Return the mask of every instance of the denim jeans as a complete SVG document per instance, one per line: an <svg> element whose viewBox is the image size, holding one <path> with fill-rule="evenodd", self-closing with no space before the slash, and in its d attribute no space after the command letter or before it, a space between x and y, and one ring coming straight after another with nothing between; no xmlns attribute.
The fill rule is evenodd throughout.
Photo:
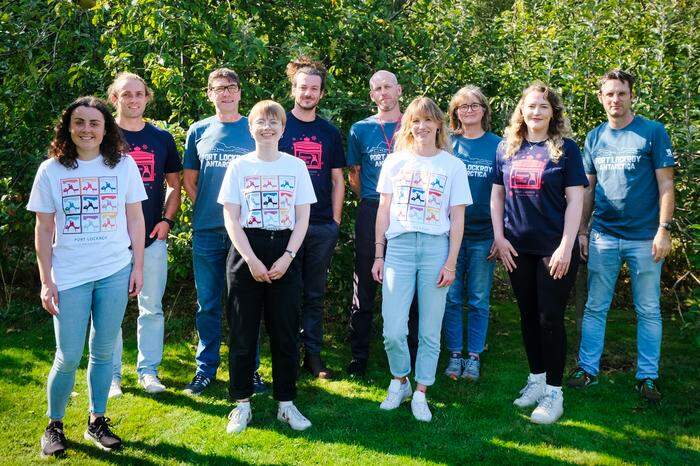
<svg viewBox="0 0 700 466"><path fill-rule="evenodd" d="M633 300L637 317L637 347L638 355L636 379L657 378L662 336L662 323L660 309L660 278L663 261L654 262L652 254L652 240L625 240L593 230L590 235L588 269L588 297L583 318L579 362L580 367L592 375L597 375L599 371L599 363L603 351L607 313L611 303L618 275L623 261L628 265L632 284Z"/></svg>
<svg viewBox="0 0 700 466"><path fill-rule="evenodd" d="M492 239L482 240L472 240L464 238L461 245L456 267L455 280L449 289L443 324L443 330L447 349L451 352L461 352L463 344L463 305L466 297L468 308L467 314L468 328L467 348L469 353L480 354L484 348L489 321L490 292L492 286L495 261L490 261L486 259L493 241Z"/></svg>
<svg viewBox="0 0 700 466"><path fill-rule="evenodd" d="M90 412L100 416L106 412L107 399L112 373L112 361L115 339L121 324L128 299L128 285L132 265L128 266L108 277L71 288L58 293L60 313L53 317L56 346L54 361L48 377L47 388L48 405L47 414L51 419L60 420L64 417L67 404L75 382L75 374L82 356L88 324L90 321L89 348L89 361L87 371Z"/></svg>
<svg viewBox="0 0 700 466"><path fill-rule="evenodd" d="M440 347L440 337L448 287L437 287L439 273L448 256L449 242L448 237L415 232L408 232L388 240L384 270L382 309L384 345L388 357L391 374L396 377L406 377L411 371L410 359L407 341L409 309L416 290L418 297L418 350L415 365L415 382L428 386L434 383Z"/></svg>
<svg viewBox="0 0 700 466"><path fill-rule="evenodd" d="M137 321L137 346L138 350L137 365L137 372L140 377L147 374L156 375L162 359L164 334L164 321L162 303L162 298L166 288L168 267L167 258L167 246L165 240L156 240L144 250L143 287L138 297L139 315ZM121 380L123 343L121 326L116 339L113 360L113 380Z"/></svg>
<svg viewBox="0 0 700 466"><path fill-rule="evenodd" d="M304 242L299 251L299 256L302 269L303 293L301 315L301 340L307 354L320 354L323 337L323 310L327 279L327 275L339 233L339 225L333 221L326 224L310 224L307 231Z"/></svg>

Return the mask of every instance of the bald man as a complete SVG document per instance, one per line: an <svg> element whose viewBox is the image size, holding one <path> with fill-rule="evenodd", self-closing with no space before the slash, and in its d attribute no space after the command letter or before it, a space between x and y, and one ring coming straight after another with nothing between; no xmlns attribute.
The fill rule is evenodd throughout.
<svg viewBox="0 0 700 466"><path fill-rule="evenodd" d="M352 125L348 138L347 160L350 167L349 182L352 190L361 199L356 213L355 234L355 263L353 295L350 320L350 336L352 359L347 370L351 376L364 375L367 365L373 312L377 283L372 279L371 270L374 259L375 224L379 198L376 187L380 171L385 158L394 151L394 145L400 126L402 116L399 104L402 88L394 74L388 71L379 70L370 79L370 97L377 107L377 113ZM411 310L409 344L413 362L417 344L415 328L417 310L415 300Z"/></svg>

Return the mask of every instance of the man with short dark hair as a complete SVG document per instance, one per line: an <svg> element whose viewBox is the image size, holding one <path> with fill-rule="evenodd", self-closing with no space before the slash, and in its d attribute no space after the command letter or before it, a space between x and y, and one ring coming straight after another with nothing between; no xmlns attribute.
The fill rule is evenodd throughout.
<svg viewBox="0 0 700 466"><path fill-rule="evenodd" d="M220 68L209 74L207 94L216 111L215 115L194 123L187 132L184 162L184 189L194 205L193 222L192 252L195 284L197 293L197 306L196 323L199 339L196 355L197 368L194 378L185 388L185 392L194 395L200 394L215 377L220 361L222 297L225 290L226 262L231 243L224 226L223 211L217 200L226 168L231 160L254 150L255 146L249 131L248 120L238 112L241 95L241 84L238 76L232 69ZM256 372L255 382L259 385L260 379Z"/></svg>
<svg viewBox="0 0 700 466"><path fill-rule="evenodd" d="M338 240L345 189L343 175L343 169L346 165L340 132L331 123L317 115L316 109L324 94L327 71L321 63L303 57L288 64L287 74L291 84L291 93L294 98L294 108L287 113L287 122L284 134L279 144L279 149L304 160L310 175L317 200L311 207L310 221L304 243L298 253L302 261L303 296L301 318L302 322L301 339L305 349L304 366L315 378L332 378L331 371L326 367L321 357L323 333L323 309L328 271L335 246Z"/></svg>
<svg viewBox="0 0 700 466"><path fill-rule="evenodd" d="M590 184L586 191L579 237L582 258L588 261L588 297L583 317L579 365L571 374L568 385L572 387L586 387L596 383L604 341L606 320L622 261L626 262L630 271L634 304L637 316L637 390L648 401L658 401L661 397L657 384L662 332L660 308L660 278L663 261L671 249L670 231L673 220L674 202L673 168L675 164L669 136L661 123L634 114L631 107L634 77L627 72L617 69L607 73L601 78L598 98L606 112L608 121L598 126L587 135L583 159ZM589 240L588 228L591 211L593 215Z"/></svg>
<svg viewBox="0 0 700 466"><path fill-rule="evenodd" d="M130 148L130 155L138 166L148 198L141 203L146 229L144 260L144 285L138 296L137 343L138 350L137 369L139 385L150 394L164 391L165 387L158 377L158 368L162 359L164 339L164 321L162 301L166 286L168 265L166 240L180 206L181 196L180 174L182 165L173 137L170 133L145 121L143 117L146 106L153 94L142 77L132 73L119 73L108 89L108 98L116 110L116 120ZM122 332L120 328L116 341L113 359L113 374L109 397L121 396Z"/></svg>

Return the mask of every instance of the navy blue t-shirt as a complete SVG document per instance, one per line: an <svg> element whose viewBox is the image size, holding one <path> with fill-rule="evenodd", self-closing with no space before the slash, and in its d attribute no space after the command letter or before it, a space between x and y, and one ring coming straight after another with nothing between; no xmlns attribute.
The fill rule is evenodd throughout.
<svg viewBox="0 0 700 466"><path fill-rule="evenodd" d="M565 211L567 206L565 188L571 186L587 186L588 182L584 171L581 153L575 142L570 139L565 139L562 155L557 163L551 162L545 142L535 143L524 141L520 149L511 158L503 159L505 141L499 146L496 156L496 175L493 183L504 185L505 193L504 228L506 237L518 252L547 256L551 255L561 242L564 228Z"/></svg>
<svg viewBox="0 0 700 466"><path fill-rule="evenodd" d="M145 223L146 233L145 244L146 248L155 241L156 237L150 238L150 233L163 216L163 209L165 197L165 174L181 172L182 164L173 137L169 132L156 127L147 122L142 130L134 132L122 128L122 132L130 147L129 153L138 166L147 195L148 199L142 202L142 207Z"/></svg>
<svg viewBox="0 0 700 466"><path fill-rule="evenodd" d="M287 113L287 121L284 134L279 143L279 150L293 155L301 159L305 162L311 178L317 200L315 204L311 205L310 224L325 224L333 221L332 201L331 197L332 189L331 168L344 168L346 164L341 135L336 127L324 119L317 116L313 122L304 122L296 118L291 111Z"/></svg>

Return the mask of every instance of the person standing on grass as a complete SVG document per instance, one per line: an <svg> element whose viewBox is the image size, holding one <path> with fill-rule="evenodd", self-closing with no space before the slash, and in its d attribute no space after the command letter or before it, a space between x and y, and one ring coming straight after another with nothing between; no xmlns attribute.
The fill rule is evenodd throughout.
<svg viewBox="0 0 700 466"><path fill-rule="evenodd" d="M56 127L48 159L39 166L26 209L36 213L35 244L40 277L42 306L53 318L56 343L56 352L47 385L49 423L41 439L42 456L62 455L67 447L63 426L65 410L75 383L75 375L81 359L89 324L89 361L87 369L89 408L88 425L83 437L107 452L121 447L121 439L110 430L110 419L105 417L112 370L114 343L121 324L129 296L137 296L142 290L145 227L141 202L147 198L137 164L125 153L129 149L105 101L90 96L77 99L64 110Z"/></svg>
<svg viewBox="0 0 700 466"><path fill-rule="evenodd" d="M446 345L450 358L444 374L453 379L461 377L471 380L479 380L481 364L480 355L484 349L489 320L490 298L495 262L487 259L493 243L493 231L489 204L494 175L495 153L501 138L489 131L491 123L491 111L488 100L479 87L469 85L462 88L453 96L448 109L451 129L453 133L452 144L453 152L466 166L473 204L467 207L463 238L456 266L455 279L448 293L443 326ZM467 317L468 321L467 358L462 358L463 334L463 305L466 297L468 308Z"/></svg>
<svg viewBox="0 0 700 466"><path fill-rule="evenodd" d="M662 334L662 323L660 307L660 278L664 259L671 250L671 231L675 204L673 176L674 159L670 139L662 123L633 114L632 105L634 76L616 68L601 77L598 98L605 110L608 120L588 133L584 150L584 163L590 184L585 194L583 215L579 233L582 260L588 260L588 296L583 317L578 366L571 374L567 384L571 387L585 387L597 383L600 360L603 351L606 320L622 261L626 262L630 271L633 299L637 317L637 355L636 388L644 399L657 403L661 398L657 383ZM589 220L592 212L593 216L589 239Z"/></svg>
<svg viewBox="0 0 700 466"><path fill-rule="evenodd" d="M249 115L250 130L256 144L254 151L232 162L227 169L218 199L224 207L225 226L233 244L227 261L229 344L230 397L238 402L229 415L228 433L241 433L252 419L250 397L254 391L252 376L254 372L260 325L263 316L270 339L272 353L273 397L279 402L278 419L289 424L295 430L304 430L311 426L310 421L301 414L294 404L298 363L299 318L302 288L301 261L295 256L302 246L309 222L310 207L316 200L309 173L303 161L277 149L285 127L286 116L282 106L270 99L256 103Z"/></svg>
<svg viewBox="0 0 700 466"><path fill-rule="evenodd" d="M397 151L389 156L382 167L377 186L380 198L376 224L375 261L372 270L373 277L382 284L382 308L384 343L392 376L387 395L380 408L386 410L395 409L406 399L411 397L411 387L408 376L411 371L410 358L406 339L409 310L413 296L417 291L419 320L418 329L419 344L415 366L416 391L412 395L411 406L414 417L420 421L428 422L433 418L426 400L426 389L434 383L440 347L440 335L447 293L455 277L456 264L463 234L465 205L472 204L465 165L449 153L449 139L443 113L433 101L425 96L412 100L402 118L401 127L396 145Z"/></svg>
<svg viewBox="0 0 700 466"><path fill-rule="evenodd" d="M185 394L200 395L214 379L220 362L222 299L225 287L226 263L231 243L225 228L222 208L216 203L226 169L230 161L253 150L255 146L249 131L248 120L239 114L239 104L241 96L241 84L238 76L232 69L220 68L209 74L207 96L216 109L216 114L193 124L188 130L184 156L184 188L194 207L192 245L193 267L197 298L196 326L199 338L196 356L197 369L192 380L185 388ZM265 390L259 374L254 372L254 382L258 391Z"/></svg>
<svg viewBox="0 0 700 466"><path fill-rule="evenodd" d="M162 300L166 288L168 263L166 240L180 206L181 194L180 174L182 165L173 137L170 133L144 121L143 116L147 104L152 97L152 92L141 77L132 73L119 73L108 89L108 98L116 110L116 121L129 147L129 154L138 166L148 197L142 204L146 231L144 257L144 277L143 288L138 296L137 342L138 352L137 366L138 382L148 393L164 392L165 388L158 377L158 368L162 360L164 337L164 323ZM123 341L120 327L115 344L112 381L108 397L120 396ZM167 194L165 188L166 182L168 187Z"/></svg>
<svg viewBox="0 0 700 466"><path fill-rule="evenodd" d="M570 133L569 124L561 98L553 89L536 81L523 91L497 152L496 171L491 198L491 212L495 239L490 257L498 257L508 271L521 316L521 328L530 371L527 383L514 403L518 407L537 405L530 417L533 423L548 424L556 422L563 413L563 394L561 389L566 353L566 339L564 316L567 300L574 284L578 265L578 248L576 234L581 218L583 187L587 185L580 152L575 142L567 137Z"/></svg>
<svg viewBox="0 0 700 466"><path fill-rule="evenodd" d="M395 75L389 71L379 70L370 79L370 97L377 106L377 113L352 125L348 138L348 163L350 167L348 178L351 188L360 199L356 214L355 231L355 267L353 281L353 293L349 324L352 359L346 371L352 376L361 376L365 374L368 361L372 322L377 283L372 276L371 269L374 262L374 250L376 215L379 203L379 194L376 190L377 182L382 165L389 154L393 152L397 133L400 127L401 114L399 102L402 90ZM409 333L408 342L413 363L417 349L417 301L414 297L409 316Z"/></svg>
<svg viewBox="0 0 700 466"><path fill-rule="evenodd" d="M302 57L289 63L286 71L291 84L291 93L294 100L294 108L287 113L287 121L284 134L279 144L280 151L291 154L305 162L313 184L317 202L311 206L310 222L304 242L299 252L303 278L303 292L301 316L301 340L305 349L304 366L314 377L328 379L333 376L321 357L323 334L323 310L328 271L339 234L345 189L342 169L346 165L341 136L337 128L316 114L317 107L325 91L327 71L321 63Z"/></svg>

